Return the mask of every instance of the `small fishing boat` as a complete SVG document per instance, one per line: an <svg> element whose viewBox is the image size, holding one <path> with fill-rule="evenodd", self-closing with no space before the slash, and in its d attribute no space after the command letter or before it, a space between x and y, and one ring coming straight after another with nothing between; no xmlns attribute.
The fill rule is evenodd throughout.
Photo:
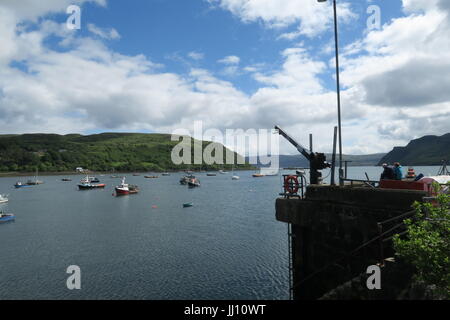
<svg viewBox="0 0 450 320"><path fill-rule="evenodd" d="M68 178L62 178L61 181L67 182L68 181L72 181L72 179Z"/></svg>
<svg viewBox="0 0 450 320"><path fill-rule="evenodd" d="M38 170L36 170L36 174L34 180L30 179L27 181L27 185L36 185L43 184L43 181L38 180Z"/></svg>
<svg viewBox="0 0 450 320"><path fill-rule="evenodd" d="M189 179L188 183L187 183L189 187L199 187L200 185L200 181L196 178L195 177L190 179Z"/></svg>
<svg viewBox="0 0 450 320"><path fill-rule="evenodd" d="M28 187L29 185L23 183L19 181L15 183L14 186L16 188Z"/></svg>
<svg viewBox="0 0 450 320"><path fill-rule="evenodd" d="M9 201L8 196L9 195L4 195L0 194L0 204L7 203Z"/></svg>
<svg viewBox="0 0 450 320"><path fill-rule="evenodd" d="M184 203L183 206L183 207L187 208L185 207L192 207L193 205L193 203Z"/></svg>
<svg viewBox="0 0 450 320"><path fill-rule="evenodd" d="M88 175L86 178L82 179L78 185L79 190L87 190L92 189L103 188L107 185L103 184L93 183Z"/></svg>
<svg viewBox="0 0 450 320"><path fill-rule="evenodd" d="M219 173L222 174L227 174L228 172L221 170L219 170Z"/></svg>
<svg viewBox="0 0 450 320"><path fill-rule="evenodd" d="M170 173L165 172L160 174L163 176L170 176Z"/></svg>
<svg viewBox="0 0 450 320"><path fill-rule="evenodd" d="M240 178L240 177L234 174L234 166L232 169L232 180L239 180Z"/></svg>
<svg viewBox="0 0 450 320"><path fill-rule="evenodd" d="M185 176L181 178L180 179L180 184L184 185L188 184L189 181L194 178L195 180L195 176L194 176L190 174Z"/></svg>
<svg viewBox="0 0 450 320"><path fill-rule="evenodd" d="M10 222L15 220L15 215L13 214L4 213L3 211L0 211L0 223Z"/></svg>
<svg viewBox="0 0 450 320"><path fill-rule="evenodd" d="M33 180L35 181L31 180L28 180L27 183L27 185L31 186L34 185L38 185L43 184L43 182L38 180Z"/></svg>
<svg viewBox="0 0 450 320"><path fill-rule="evenodd" d="M79 190L85 190L101 188L105 188L106 185L105 184L101 184L83 183L79 183L78 186Z"/></svg>
<svg viewBox="0 0 450 320"><path fill-rule="evenodd" d="M159 178L159 176L150 176L146 175L146 176L143 177L145 178Z"/></svg>
<svg viewBox="0 0 450 320"><path fill-rule="evenodd" d="M117 196L124 195L135 194L139 192L138 186L125 183L125 177L123 177L122 180L121 184L115 187L116 194Z"/></svg>
<svg viewBox="0 0 450 320"><path fill-rule="evenodd" d="M257 178L258 177L263 177L266 175L259 173L254 173L256 174L252 174L252 176Z"/></svg>
<svg viewBox="0 0 450 320"><path fill-rule="evenodd" d="M207 173L207 176L216 176L216 173Z"/></svg>

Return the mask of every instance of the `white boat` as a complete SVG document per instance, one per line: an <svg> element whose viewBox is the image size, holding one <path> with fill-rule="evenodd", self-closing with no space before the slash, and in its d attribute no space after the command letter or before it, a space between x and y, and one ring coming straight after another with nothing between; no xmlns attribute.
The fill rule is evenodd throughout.
<svg viewBox="0 0 450 320"><path fill-rule="evenodd" d="M43 181L38 180L38 169L36 169L36 175L34 179L35 180L31 180L31 179L27 181L27 185L36 185L43 184Z"/></svg>
<svg viewBox="0 0 450 320"><path fill-rule="evenodd" d="M235 175L234 174L234 167L232 170L232 180L238 180L241 178L239 176Z"/></svg>
<svg viewBox="0 0 450 320"><path fill-rule="evenodd" d="M0 204L5 203L7 203L9 201L8 196L9 195L4 195L0 194Z"/></svg>
<svg viewBox="0 0 450 320"><path fill-rule="evenodd" d="M200 185L200 181L196 178L194 177L190 179L189 178L188 185L190 188L195 187L199 187Z"/></svg>

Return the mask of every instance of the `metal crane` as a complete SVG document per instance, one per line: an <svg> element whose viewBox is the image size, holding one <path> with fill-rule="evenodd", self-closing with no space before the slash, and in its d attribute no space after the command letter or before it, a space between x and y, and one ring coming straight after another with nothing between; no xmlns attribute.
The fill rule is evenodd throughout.
<svg viewBox="0 0 450 320"><path fill-rule="evenodd" d="M308 152L306 148L305 148L295 140L291 137L278 126L275 126L275 128L281 136L282 136L287 140L309 161L310 165L310 184L319 184L319 178L322 177L322 173L318 170L320 170L331 167L330 163L326 162L326 157L324 153L320 153Z"/></svg>

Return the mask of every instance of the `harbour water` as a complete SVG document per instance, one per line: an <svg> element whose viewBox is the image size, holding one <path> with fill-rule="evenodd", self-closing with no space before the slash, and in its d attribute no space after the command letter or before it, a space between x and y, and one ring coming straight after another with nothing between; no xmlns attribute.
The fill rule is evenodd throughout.
<svg viewBox="0 0 450 320"><path fill-rule="evenodd" d="M113 196L114 186L120 183L120 179L98 176L107 186L102 190L78 191L76 185L82 176L69 176L74 181L62 182L62 176L41 177L45 184L15 190L13 185L19 178L0 178L0 193L9 193L9 204L0 205L0 209L17 214L15 222L0 224L0 299L289 299L287 225L275 220L274 201L281 189L281 175L254 179L251 171L238 171L241 180L231 180L231 173L208 177L205 173L197 174L202 187L190 189L178 183L182 173L177 173L152 179L126 174L127 182L140 186L140 194L118 197ZM71 264L81 267L81 290L68 290L66 286L67 275L66 270ZM381 171L374 167L349 167L349 177L363 179L366 171L371 179L378 179ZM439 167L416 167L416 173L435 174ZM193 207L183 208L183 203L193 202Z"/></svg>

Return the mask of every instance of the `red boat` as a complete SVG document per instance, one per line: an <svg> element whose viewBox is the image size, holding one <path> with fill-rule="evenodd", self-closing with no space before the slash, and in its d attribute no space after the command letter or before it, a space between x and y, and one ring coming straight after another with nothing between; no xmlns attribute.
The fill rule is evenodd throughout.
<svg viewBox="0 0 450 320"><path fill-rule="evenodd" d="M125 181L125 177L123 177L122 180L121 184L115 187L116 194L117 196L124 195L134 194L139 192L139 190L137 186L136 185L126 184Z"/></svg>
<svg viewBox="0 0 450 320"><path fill-rule="evenodd" d="M426 191L430 195L435 195L436 193L435 188L432 186L436 184L442 187L444 192L448 192L448 187L443 187L450 182L450 175L441 175L439 176L434 176L424 177L417 181L399 180L380 180L380 185L379 183L380 188L387 189L394 189L415 190Z"/></svg>

